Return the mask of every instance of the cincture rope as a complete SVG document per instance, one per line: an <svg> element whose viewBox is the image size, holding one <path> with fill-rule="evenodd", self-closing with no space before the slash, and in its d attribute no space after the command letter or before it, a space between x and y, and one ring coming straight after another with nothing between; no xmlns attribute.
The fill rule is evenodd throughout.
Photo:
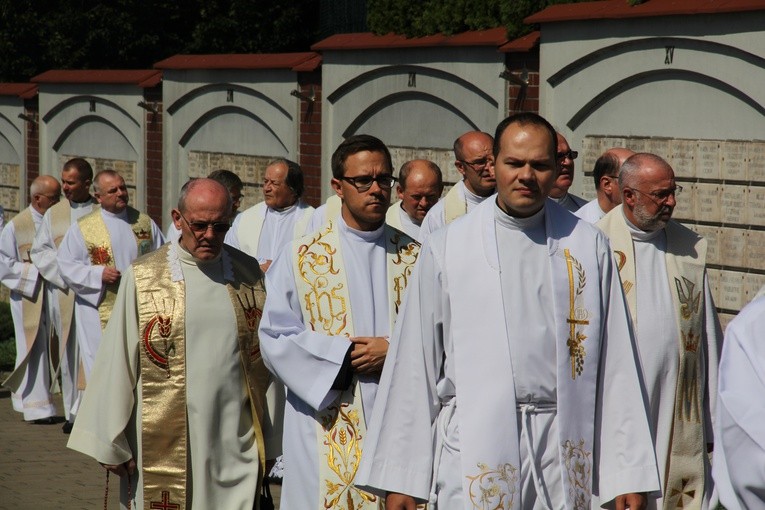
<svg viewBox="0 0 765 510"><path fill-rule="evenodd" d="M106 468L106 479L104 501L104 510L108 510L109 479L110 471ZM131 510L132 492L131 479L129 474L127 474L128 479L127 496L127 510Z"/></svg>

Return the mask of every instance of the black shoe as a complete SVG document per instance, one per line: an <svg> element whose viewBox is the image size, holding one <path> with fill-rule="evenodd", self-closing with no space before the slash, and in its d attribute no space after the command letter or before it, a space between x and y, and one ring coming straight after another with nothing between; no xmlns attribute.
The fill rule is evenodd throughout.
<svg viewBox="0 0 765 510"><path fill-rule="evenodd" d="M73 427L73 423L66 421L62 427L62 430L64 434L70 434Z"/></svg>
<svg viewBox="0 0 765 510"><path fill-rule="evenodd" d="M56 417L46 417L48 418L44 418L33 420L32 423L38 425L52 425L58 423L55 418Z"/></svg>

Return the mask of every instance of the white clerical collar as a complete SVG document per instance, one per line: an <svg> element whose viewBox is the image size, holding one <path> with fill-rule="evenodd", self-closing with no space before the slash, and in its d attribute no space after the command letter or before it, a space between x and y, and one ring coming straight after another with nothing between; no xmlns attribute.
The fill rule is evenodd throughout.
<svg viewBox="0 0 765 510"><path fill-rule="evenodd" d="M233 281L233 269L230 258L224 248L214 259L208 260L202 260L195 257L188 251L184 247L179 244L179 240L175 239L170 242L167 254L167 258L170 269L172 281L180 281L184 280L181 266L182 263L187 265L194 266L209 267L216 264L222 264L223 268L223 278L228 281Z"/></svg>
<svg viewBox="0 0 765 510"><path fill-rule="evenodd" d="M512 230L526 230L544 225L545 213L545 208L544 206L536 213L531 216L522 218L512 216L504 212L495 202L494 211L494 217L497 224L505 228Z"/></svg>
<svg viewBox="0 0 765 510"><path fill-rule="evenodd" d="M362 242L374 242L383 235L385 222L377 229L370 231L361 231L348 226L341 214L337 217L339 218L338 225L341 232L348 236L351 240L355 239Z"/></svg>
<svg viewBox="0 0 765 510"><path fill-rule="evenodd" d="M643 242L652 240L663 234L665 228L661 228L654 231L645 231L640 229L632 223L629 220L624 213L624 210L621 211L623 215L627 226L633 240Z"/></svg>
<svg viewBox="0 0 765 510"><path fill-rule="evenodd" d="M407 222L414 225L419 226L417 227L421 226L422 221L416 221L410 216L409 215L403 207L402 203L404 202L400 200L400 209L399 213L402 220L402 222Z"/></svg>
<svg viewBox="0 0 765 510"><path fill-rule="evenodd" d="M77 209L92 206L95 202L94 198L89 196L87 200L82 202L75 202L71 200L69 201L71 209Z"/></svg>
<svg viewBox="0 0 765 510"><path fill-rule="evenodd" d="M127 213L128 215L127 208L126 208L122 211L118 213L112 213L102 208L101 211L104 216L104 217L111 218L116 218L124 220L127 220Z"/></svg>
<svg viewBox="0 0 765 510"><path fill-rule="evenodd" d="M478 205L484 201L487 197L480 196L475 194L467 188L468 187L464 185L464 181L465 180L461 181L463 185L463 189L465 196L467 202L473 205Z"/></svg>
<svg viewBox="0 0 765 510"><path fill-rule="evenodd" d="M298 206L298 202L296 202L289 206L282 209L277 209L269 207L267 208L269 213L281 216L285 216L288 215L295 210Z"/></svg>
<svg viewBox="0 0 765 510"><path fill-rule="evenodd" d="M43 216L43 213L41 213L35 209L32 205L28 206L30 210L33 217L33 222L38 223L42 220Z"/></svg>

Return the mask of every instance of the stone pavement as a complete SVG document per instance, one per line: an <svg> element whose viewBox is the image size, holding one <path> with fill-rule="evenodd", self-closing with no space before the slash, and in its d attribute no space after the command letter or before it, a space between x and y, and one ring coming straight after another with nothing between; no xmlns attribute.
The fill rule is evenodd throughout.
<svg viewBox="0 0 765 510"><path fill-rule="evenodd" d="M79 509L96 510L104 508L105 471L91 458L66 448L67 435L62 434L61 425L35 425L24 422L20 414L13 410L9 392L4 389L0 391L0 509L24 510L29 509ZM119 509L119 483L113 475L110 482L108 510ZM272 493L278 505L280 486L272 486ZM56 398L57 408L61 410L61 399L59 394Z"/></svg>

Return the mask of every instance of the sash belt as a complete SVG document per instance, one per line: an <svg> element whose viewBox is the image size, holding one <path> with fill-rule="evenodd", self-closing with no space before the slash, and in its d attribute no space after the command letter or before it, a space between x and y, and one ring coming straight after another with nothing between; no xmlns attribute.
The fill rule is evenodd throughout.
<svg viewBox="0 0 765 510"><path fill-rule="evenodd" d="M517 403L517 409L521 414L521 436L525 441L527 452L530 458L531 471L538 500L546 510L551 510L548 504L548 496L544 490L541 477L539 475L539 469L537 465L536 451L533 447L530 428L530 414L553 413L557 412L557 407L555 403Z"/></svg>

